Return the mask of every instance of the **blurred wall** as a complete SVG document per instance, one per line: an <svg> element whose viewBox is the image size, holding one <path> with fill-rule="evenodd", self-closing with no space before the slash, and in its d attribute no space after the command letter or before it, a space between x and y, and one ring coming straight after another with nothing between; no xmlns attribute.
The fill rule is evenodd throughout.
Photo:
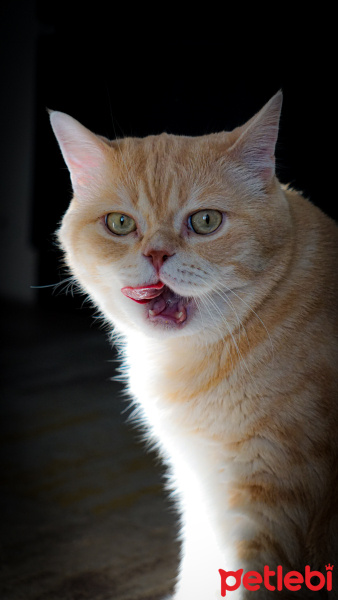
<svg viewBox="0 0 338 600"><path fill-rule="evenodd" d="M13 300L33 301L35 293L31 287L36 281L38 265L38 249L33 247L32 238L33 193L35 156L36 74L37 26L34 0L21 0L14 2L6 1L1 3L0 25L0 79L1 83L0 110L1 175L0 180L0 253L1 259L0 282L0 296Z"/></svg>

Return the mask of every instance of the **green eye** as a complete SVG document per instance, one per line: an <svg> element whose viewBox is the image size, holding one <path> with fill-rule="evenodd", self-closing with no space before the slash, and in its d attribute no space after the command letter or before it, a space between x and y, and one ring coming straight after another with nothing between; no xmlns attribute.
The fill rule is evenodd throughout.
<svg viewBox="0 0 338 600"><path fill-rule="evenodd" d="M108 229L113 233L119 235L126 235L136 230L136 224L134 220L130 217L121 213L113 212L106 215L105 219L105 223Z"/></svg>
<svg viewBox="0 0 338 600"><path fill-rule="evenodd" d="M216 210L202 210L195 213L188 218L188 223L195 233L202 234L208 234L214 232L220 225L222 221L222 213Z"/></svg>

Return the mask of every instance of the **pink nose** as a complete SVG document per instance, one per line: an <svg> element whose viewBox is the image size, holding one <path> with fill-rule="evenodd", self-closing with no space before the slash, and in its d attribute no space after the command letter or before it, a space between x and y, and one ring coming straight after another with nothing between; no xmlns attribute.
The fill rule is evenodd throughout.
<svg viewBox="0 0 338 600"><path fill-rule="evenodd" d="M154 266L158 273L163 263L170 257L174 255L165 250L155 250L151 249L144 254L145 256L150 258Z"/></svg>

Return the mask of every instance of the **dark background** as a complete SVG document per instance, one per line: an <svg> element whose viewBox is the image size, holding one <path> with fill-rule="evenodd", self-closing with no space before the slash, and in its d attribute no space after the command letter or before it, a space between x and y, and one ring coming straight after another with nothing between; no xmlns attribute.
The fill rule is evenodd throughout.
<svg viewBox="0 0 338 600"><path fill-rule="evenodd" d="M334 46L330 33L330 15L323 24L319 14L307 16L307 21L296 22L296 15L288 15L277 6L274 16L240 8L237 15L220 10L209 15L205 8L197 15L199 22L184 20L182 12L166 7L152 9L146 5L138 8L113 4L65 2L50 3L27 1L4 3L2 21L4 50L2 54L5 76L2 93L3 136L6 175L10 178L1 199L2 209L5 213L1 220L2 227L6 229L11 251L7 251L7 284L2 284L2 295L70 307L75 303L62 295L54 296L49 287L39 291L30 289L30 285L56 284L63 276L60 270L60 255L53 242L53 233L71 198L69 177L50 127L46 107L69 113L91 129L108 137L132 135L142 136L165 131L176 134L197 135L232 128L250 118L280 88L285 92L277 154L278 175L283 183L289 182L336 219L334 141L336 133L334 78L335 69ZM28 181L19 206L17 197L12 199L13 185L17 185L29 153ZM24 236L25 247L13 253L13 244ZM32 253L30 269L23 268L29 253ZM257 28L255 17L266 20ZM15 272L15 286L9 283Z"/></svg>

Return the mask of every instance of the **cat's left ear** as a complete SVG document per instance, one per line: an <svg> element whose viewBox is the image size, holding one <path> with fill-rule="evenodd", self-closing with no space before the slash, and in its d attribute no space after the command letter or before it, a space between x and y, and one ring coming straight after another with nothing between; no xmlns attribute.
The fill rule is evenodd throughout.
<svg viewBox="0 0 338 600"><path fill-rule="evenodd" d="M244 125L233 131L231 135L235 138L227 153L236 163L251 171L253 176L257 178L266 186L270 183L275 173L275 148L278 135L278 131L283 95L279 90L261 110Z"/></svg>
<svg viewBox="0 0 338 600"><path fill-rule="evenodd" d="M56 111L50 111L50 119L53 130L59 144L62 154L70 173L73 188L75 195L79 198L89 196L99 180L104 178L106 163L106 154L107 148L102 139L97 136L72 117L64 113Z"/></svg>

